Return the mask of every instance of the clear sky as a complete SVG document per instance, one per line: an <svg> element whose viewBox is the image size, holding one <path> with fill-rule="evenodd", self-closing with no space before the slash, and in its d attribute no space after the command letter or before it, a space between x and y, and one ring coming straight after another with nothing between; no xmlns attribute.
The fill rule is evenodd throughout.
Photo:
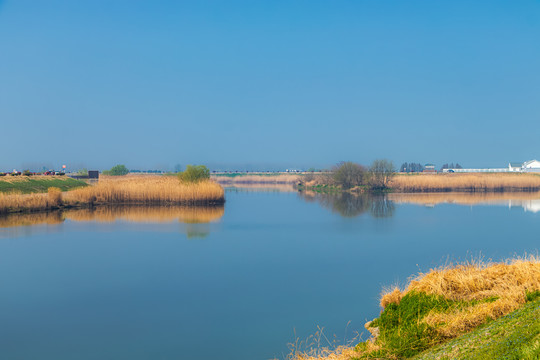
<svg viewBox="0 0 540 360"><path fill-rule="evenodd" d="M222 1L50 0L46 1L0 0L0 169L66 165L73 167L106 168L121 162L131 168L172 167L176 164L205 163L215 168L240 167L324 167L346 159L366 164L377 158L389 158L398 165L403 162L458 162L465 166L505 166L508 161L523 161L540 157L540 1L459 1L310 0Z"/></svg>

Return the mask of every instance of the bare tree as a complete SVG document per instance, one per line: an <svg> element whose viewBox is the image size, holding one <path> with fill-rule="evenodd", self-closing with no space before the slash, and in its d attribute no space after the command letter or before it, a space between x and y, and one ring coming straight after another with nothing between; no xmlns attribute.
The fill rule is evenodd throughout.
<svg viewBox="0 0 540 360"><path fill-rule="evenodd" d="M371 186L375 189L383 189L387 188L390 180L395 174L394 164L390 161L385 159L378 159L373 162L369 169L370 173L370 180Z"/></svg>

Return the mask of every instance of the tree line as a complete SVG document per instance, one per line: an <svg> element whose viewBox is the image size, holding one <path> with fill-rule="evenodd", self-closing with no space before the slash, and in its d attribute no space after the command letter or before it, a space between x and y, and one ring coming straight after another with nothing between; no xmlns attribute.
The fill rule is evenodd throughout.
<svg viewBox="0 0 540 360"><path fill-rule="evenodd" d="M402 172L408 173L417 172L422 172L425 168L422 164L418 163L410 163L404 162L400 167L399 171ZM458 163L449 163L451 164L446 163L441 167L441 171L445 169L462 169L462 166Z"/></svg>
<svg viewBox="0 0 540 360"><path fill-rule="evenodd" d="M392 162L385 159L377 159L368 167L349 161L340 163L336 165L328 172L322 174L316 175L309 174L304 176L304 182L309 183L309 186L314 185L331 185L339 187L346 190L358 187L368 188L372 190L383 190L387 188L391 179L396 173Z"/></svg>

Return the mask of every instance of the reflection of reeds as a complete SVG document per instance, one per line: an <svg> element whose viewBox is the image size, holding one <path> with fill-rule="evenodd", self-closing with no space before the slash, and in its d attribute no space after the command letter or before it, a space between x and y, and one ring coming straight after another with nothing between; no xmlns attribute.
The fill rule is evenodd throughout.
<svg viewBox="0 0 540 360"><path fill-rule="evenodd" d="M410 203L422 205L434 205L442 203L452 203L466 205L472 205L484 203L490 203L501 202L511 200L517 200L528 201L534 199L540 199L540 192L510 192L506 193L496 192L467 193L459 192L446 192L442 193L391 193L387 195L389 199L397 203Z"/></svg>
<svg viewBox="0 0 540 360"><path fill-rule="evenodd" d="M62 212L58 211L53 211L51 212L30 213L26 214L16 214L4 216L0 216L0 228L16 227L21 226L27 226L43 224L49 224L49 225L62 223L64 220Z"/></svg>
<svg viewBox="0 0 540 360"><path fill-rule="evenodd" d="M540 190L540 176L534 174L490 173L456 173L452 174L427 174L405 175L397 175L391 180L390 187L396 191L407 192L426 192L449 191L469 191L473 192L498 191L535 191Z"/></svg>
<svg viewBox="0 0 540 360"><path fill-rule="evenodd" d="M84 221L113 222L117 220L124 220L132 222L149 223L164 223L177 221L184 223L207 223L219 220L224 214L224 206L200 207L201 206L184 207L159 207L137 206L101 206L93 209L84 209L70 210L65 212L65 218L74 221Z"/></svg>
<svg viewBox="0 0 540 360"><path fill-rule="evenodd" d="M211 181L204 181L197 183L190 184L182 183L175 177L159 176L153 176L137 177L133 176L131 177L103 177L96 185L71 191L65 194L65 200L69 202L89 204L126 204L130 203L137 204L201 204L224 203L224 192L221 186Z"/></svg>

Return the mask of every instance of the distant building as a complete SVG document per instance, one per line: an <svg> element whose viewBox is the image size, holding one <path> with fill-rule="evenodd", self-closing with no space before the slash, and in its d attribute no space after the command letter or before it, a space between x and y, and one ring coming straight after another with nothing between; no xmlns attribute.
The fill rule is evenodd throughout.
<svg viewBox="0 0 540 360"><path fill-rule="evenodd" d="M510 162L508 167L508 171L511 172L520 172L523 164L522 163Z"/></svg>
<svg viewBox="0 0 540 360"><path fill-rule="evenodd" d="M426 173L437 173L436 168L435 170L435 165L429 163L424 165L424 169L423 172Z"/></svg>
<svg viewBox="0 0 540 360"><path fill-rule="evenodd" d="M540 172L540 161L536 160L531 160L524 163L523 162L522 168L522 172Z"/></svg>
<svg viewBox="0 0 540 360"><path fill-rule="evenodd" d="M506 168L480 168L458 169L443 169L443 172L460 173L479 173L477 172L486 173L513 172L536 172L540 173L540 161L536 160L532 160L522 163L510 162Z"/></svg>

